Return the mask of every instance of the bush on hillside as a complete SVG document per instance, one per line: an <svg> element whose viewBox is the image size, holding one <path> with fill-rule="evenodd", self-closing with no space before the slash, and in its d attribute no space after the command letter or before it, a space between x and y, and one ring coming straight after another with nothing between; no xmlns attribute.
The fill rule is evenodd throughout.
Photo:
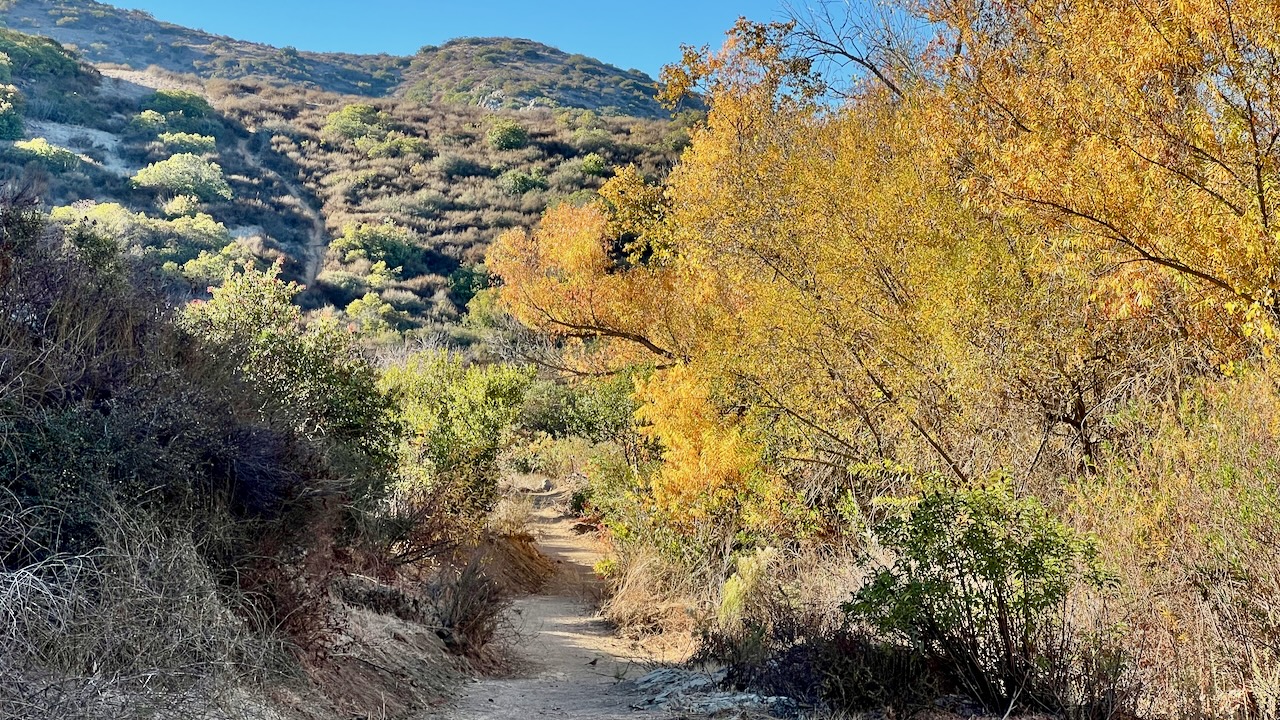
<svg viewBox="0 0 1280 720"><path fill-rule="evenodd" d="M529 135L528 130L514 120L507 118L496 118L491 123L486 135L487 142L494 150L515 150L525 147L529 142Z"/></svg>
<svg viewBox="0 0 1280 720"><path fill-rule="evenodd" d="M366 260L372 263L383 262L390 268L416 267L420 265L421 251L417 248L415 235L405 228L385 223L380 225L366 224L352 224L344 227L341 235L330 244L330 251L344 263L350 263Z"/></svg>
<svg viewBox="0 0 1280 720"><path fill-rule="evenodd" d="M138 171L133 178L133 183L138 187L158 189L176 195L192 195L207 201L219 199L228 200L232 197L232 192L218 164L190 153L180 153L160 162L154 163Z"/></svg>
<svg viewBox="0 0 1280 720"><path fill-rule="evenodd" d="M176 212L180 210L185 213L168 220L149 217L143 213L134 213L116 203L79 203L75 205L54 208L50 216L53 221L66 227L91 226L122 250L141 257L157 266L170 262L181 264L193 259L203 251L217 252L232 240L226 226L216 221L209 215L191 207L192 196L181 195L164 205Z"/></svg>
<svg viewBox="0 0 1280 720"><path fill-rule="evenodd" d="M510 170L498 178L499 186L509 195L521 195L536 190L543 190L548 187L547 180L542 173L536 170L532 173L519 170Z"/></svg>
<svg viewBox="0 0 1280 720"><path fill-rule="evenodd" d="M60 78L70 78L80 74L81 66L74 56L61 45L52 39L0 28L0 51L7 57L11 71L15 70L22 77L46 76Z"/></svg>
<svg viewBox="0 0 1280 720"><path fill-rule="evenodd" d="M387 116L374 106L364 103L357 103L346 106L327 116L321 135L350 141L365 138L380 140L387 135Z"/></svg>
<svg viewBox="0 0 1280 720"><path fill-rule="evenodd" d="M24 128L21 115L22 95L14 85L0 85L0 140L17 140L22 138L24 134Z"/></svg>
<svg viewBox="0 0 1280 720"><path fill-rule="evenodd" d="M165 116L177 115L192 120L197 120L210 117L215 114L213 108L205 98L194 92L182 90L161 90L157 91L142 102L143 111L153 111Z"/></svg>
<svg viewBox="0 0 1280 720"><path fill-rule="evenodd" d="M160 90L142 102L142 115L149 119L143 123L153 128L164 127L171 131L205 135L222 135L227 129L220 116L203 96L190 91L178 90ZM155 115L163 119L163 124L158 124L154 122Z"/></svg>
<svg viewBox="0 0 1280 720"><path fill-rule="evenodd" d="M600 177L606 177L609 173L609 166L606 160L598 153L592 152L583 157L581 166L582 172L588 175Z"/></svg>
<svg viewBox="0 0 1280 720"><path fill-rule="evenodd" d="M181 132L166 132L157 136L160 142L169 152L178 153L206 154L216 152L216 140L213 136Z"/></svg>
<svg viewBox="0 0 1280 720"><path fill-rule="evenodd" d="M433 165L434 169L446 178L470 177L487 174L489 170L480 164L472 160L455 153L446 153L435 158Z"/></svg>
<svg viewBox="0 0 1280 720"><path fill-rule="evenodd" d="M29 140L15 142L14 147L19 153L39 163L51 171L62 172L76 169L81 165L81 159L77 154L66 148L52 144L43 138L36 138Z"/></svg>
<svg viewBox="0 0 1280 720"><path fill-rule="evenodd" d="M199 198L193 195L178 195L162 203L161 209L163 213L171 219L181 217L193 217L198 214L201 208L202 204Z"/></svg>

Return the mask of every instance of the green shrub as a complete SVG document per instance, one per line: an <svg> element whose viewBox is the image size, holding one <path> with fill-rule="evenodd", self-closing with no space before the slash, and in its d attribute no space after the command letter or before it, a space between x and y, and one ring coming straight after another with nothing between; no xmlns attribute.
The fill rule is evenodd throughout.
<svg viewBox="0 0 1280 720"><path fill-rule="evenodd" d="M216 252L232 241L226 227L207 214L196 211L194 215L176 217L172 220L152 218L142 213L134 213L116 203L77 203L76 205L53 208L51 216L54 221L67 226L93 226L96 231L109 237L122 248L160 265L166 262L173 262L180 265L198 256L201 251Z"/></svg>
<svg viewBox="0 0 1280 720"><path fill-rule="evenodd" d="M82 72L81 66L74 56L61 45L52 39L0 28L0 51L6 55L12 67L19 69L22 77L45 76L63 78L75 77Z"/></svg>
<svg viewBox="0 0 1280 720"><path fill-rule="evenodd" d="M486 134L487 143L495 150L511 150L523 148L529 143L529 132L517 122L508 118L495 118Z"/></svg>
<svg viewBox="0 0 1280 720"><path fill-rule="evenodd" d="M388 303L383 300L374 292L369 292L348 304L345 311L347 316L358 325L361 332L368 336L376 336L394 333L397 327L403 321L398 312Z"/></svg>
<svg viewBox="0 0 1280 720"><path fill-rule="evenodd" d="M213 108L205 98L194 92L182 90L159 90L144 100L142 106L145 111L150 110L167 117L177 115L190 120L197 120L211 117L215 115Z"/></svg>
<svg viewBox="0 0 1280 720"><path fill-rule="evenodd" d="M457 305L466 306L476 293L488 287L491 280L483 265L469 266L464 265L453 271L447 278L449 289Z"/></svg>
<svg viewBox="0 0 1280 720"><path fill-rule="evenodd" d="M395 446L398 430L388 399L376 386L376 371L355 346L351 334L331 323L312 323L304 328L300 309L292 301L301 288L278 279L278 265L261 272L248 266L213 291L211 300L189 304L182 317L184 327L236 367L240 375L271 403L263 410L290 419L296 432L326 444L330 461L352 480L348 490L358 500L376 501L387 487L395 461Z"/></svg>
<svg viewBox="0 0 1280 720"><path fill-rule="evenodd" d="M615 146L614 138L608 131L602 128L579 128L572 135L573 144L583 151L589 153L596 153L613 150Z"/></svg>
<svg viewBox="0 0 1280 720"><path fill-rule="evenodd" d="M323 136L346 140L354 140L365 138L381 139L386 136L388 120L386 115L373 106L365 103L356 103L345 107L327 116L322 132Z"/></svg>
<svg viewBox="0 0 1280 720"><path fill-rule="evenodd" d="M592 152L582 158L582 172L588 175L602 177L609 175L609 165L602 156L597 153Z"/></svg>
<svg viewBox="0 0 1280 720"><path fill-rule="evenodd" d="M250 265L257 271L264 271L268 268L260 258L256 257L250 248L239 242L231 242L216 252L202 250L197 257L182 264L178 271L195 287L204 287L220 285L224 279L234 274L237 269Z"/></svg>
<svg viewBox="0 0 1280 720"><path fill-rule="evenodd" d="M170 218L187 217L194 217L200 210L201 206L201 202L199 198L193 195L178 195L163 203L162 210L166 216Z"/></svg>
<svg viewBox="0 0 1280 720"><path fill-rule="evenodd" d="M224 178L220 166L191 153L180 153L160 162L154 163L138 171L133 178L133 183L139 187L160 189L174 194L193 195L203 200L230 199L232 195L231 189Z"/></svg>
<svg viewBox="0 0 1280 720"><path fill-rule="evenodd" d="M390 223L376 224L358 223L343 227L342 234L331 243L330 250L345 263L367 260L372 263L383 262L389 268L402 269L406 267L417 267L420 263L421 252L417 247L415 234L410 230Z"/></svg>
<svg viewBox="0 0 1280 720"><path fill-rule="evenodd" d="M504 173L498 178L498 182L503 191L511 195L521 195L536 190L545 190L548 186L546 178L540 171L535 169L531 174L520 170L511 170Z"/></svg>
<svg viewBox="0 0 1280 720"><path fill-rule="evenodd" d="M159 135L159 140L168 151L176 153L185 153L204 154L216 152L216 139L211 136L193 133L177 132L167 132Z"/></svg>
<svg viewBox="0 0 1280 720"><path fill-rule="evenodd" d="M1068 595L1079 586L1100 588L1107 584L1092 539L1079 535L1053 516L1034 497L1018 498L1002 480L987 487L959 490L939 484L927 484L919 497L885 503L889 515L872 529L877 542L895 557L893 564L877 572L844 607L851 618L866 622L887 637L948 668L971 695L992 710L1014 707L1060 709L1060 699L1053 690L1072 669L1061 664L1069 659L1055 656L1048 650L1054 639L1069 635L1063 614Z"/></svg>
<svg viewBox="0 0 1280 720"><path fill-rule="evenodd" d="M130 122L131 126L139 131L148 132L156 131L166 126L167 121L164 115L154 110L144 110L132 118Z"/></svg>
<svg viewBox="0 0 1280 720"><path fill-rule="evenodd" d="M621 373L613 377L583 380L571 385L539 380L529 390L518 422L522 429L534 433L544 433L555 438L578 436L597 443L606 442L626 443L631 441L635 432L635 415L638 405L633 396L634 386L633 374Z"/></svg>
<svg viewBox="0 0 1280 720"><path fill-rule="evenodd" d="M21 154L40 163L47 168L54 171L66 171L73 170L79 167L81 163L80 157L69 149L54 145L43 138L35 138L30 140L15 142L14 147Z"/></svg>
<svg viewBox="0 0 1280 720"><path fill-rule="evenodd" d="M22 95L14 85L0 85L0 140L17 140L22 138L24 134L24 128L21 115Z"/></svg>
<svg viewBox="0 0 1280 720"><path fill-rule="evenodd" d="M411 440L405 450L405 462L426 472L423 482L432 483L461 480L466 489L462 510L473 515L486 513L496 498L497 464L532 378L531 370L508 365L466 366L459 356L446 352L423 352L411 356L402 363L385 370L380 384L396 402L400 419L409 430Z"/></svg>
<svg viewBox="0 0 1280 720"><path fill-rule="evenodd" d="M359 138L356 142L357 149L363 152L371 159L384 158L396 158L414 155L421 157L429 156L432 152L431 144L423 138L411 137L399 132L392 132L382 139L372 136Z"/></svg>

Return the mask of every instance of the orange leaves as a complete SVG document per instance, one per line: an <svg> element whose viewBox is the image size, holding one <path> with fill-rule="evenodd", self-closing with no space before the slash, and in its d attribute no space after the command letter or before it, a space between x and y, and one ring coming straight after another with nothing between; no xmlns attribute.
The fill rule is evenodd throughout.
<svg viewBox="0 0 1280 720"><path fill-rule="evenodd" d="M610 337L628 345L613 361L604 358L609 370L624 364L644 360L666 362L679 358L685 334L696 313L682 301L678 272L664 265L620 263L623 239L613 235L611 218L600 204L579 207L563 204L546 212L542 224L532 233L516 230L503 234L490 250L487 265L504 283L500 296L502 306L522 323L564 339L587 341Z"/></svg>

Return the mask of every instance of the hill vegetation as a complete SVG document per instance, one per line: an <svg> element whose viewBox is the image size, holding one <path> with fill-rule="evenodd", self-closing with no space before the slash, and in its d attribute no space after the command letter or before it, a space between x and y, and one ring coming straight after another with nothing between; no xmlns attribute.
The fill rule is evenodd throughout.
<svg viewBox="0 0 1280 720"><path fill-rule="evenodd" d="M655 179L666 173L688 140L687 129L697 116L693 113L671 122L599 115L591 111L537 109L515 113L465 106L390 101L365 101L254 84L230 83L209 88L215 104L238 123L254 129L254 148L266 166L295 179L317 198L327 234L337 240L311 286L308 302L332 304L339 308L373 290L413 324L456 321L474 289L472 277L489 242L505 229L532 226L546 207L561 202L585 202L616 168L634 165ZM379 272L372 269L381 261L387 266Z"/></svg>
<svg viewBox="0 0 1280 720"><path fill-rule="evenodd" d="M545 45L527 40L504 38L467 38L451 41L438 47L425 47L412 59L398 93L409 99L435 103L479 105L483 107L517 109L536 105L593 109L601 114L651 118L666 117L670 113L656 101L657 83L646 74L637 70L623 71L583 55L572 55ZM701 104L691 100L690 106L696 109Z"/></svg>
<svg viewBox="0 0 1280 720"><path fill-rule="evenodd" d="M341 315L352 302L376 299L379 312L396 332L457 320L472 293L487 282L478 267L488 242L506 228L532 225L548 204L585 201L615 168L635 164L651 177L664 175L688 140L687 129L697 116L692 112L673 122L547 108L518 112L390 99L372 101L256 80L212 81L207 88L178 76L152 74L155 83L177 88L156 91L104 76L54 41L5 30L0 43L22 65L14 71L9 115L12 138L30 138L0 152L0 170L15 181L37 181L59 220L107 223L137 253L149 258L179 292L198 292L218 280L234 260L254 259L261 264L284 260L286 274L309 285L301 300L310 308L330 306ZM339 252L325 253L332 240L344 242Z"/></svg>
<svg viewBox="0 0 1280 720"><path fill-rule="evenodd" d="M376 96L388 93L398 85L409 60L385 55L358 55L335 53L312 53L237 40L159 21L146 12L119 8L92 0L7 0L0 4L4 24L11 29L46 36L73 47L90 62L118 64L142 70L152 66L208 78L268 77L289 83L321 88L336 92Z"/></svg>

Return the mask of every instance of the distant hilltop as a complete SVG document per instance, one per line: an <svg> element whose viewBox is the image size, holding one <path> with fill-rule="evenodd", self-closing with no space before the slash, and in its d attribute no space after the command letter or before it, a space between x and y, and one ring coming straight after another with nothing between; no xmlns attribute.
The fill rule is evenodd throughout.
<svg viewBox="0 0 1280 720"><path fill-rule="evenodd" d="M238 40L157 20L146 12L118 8L91 0L0 0L0 24L13 29L49 37L77 50L84 59L97 64L114 64L142 70L154 66L173 72L208 78L237 79L255 77L340 93L376 97L394 96L435 103L479 105L494 109L545 106L589 109L597 112L645 118L669 117L671 113L655 100L656 81L643 71L622 69L583 55L569 53L531 40L507 38L464 38L421 49L414 57L311 52Z"/></svg>

